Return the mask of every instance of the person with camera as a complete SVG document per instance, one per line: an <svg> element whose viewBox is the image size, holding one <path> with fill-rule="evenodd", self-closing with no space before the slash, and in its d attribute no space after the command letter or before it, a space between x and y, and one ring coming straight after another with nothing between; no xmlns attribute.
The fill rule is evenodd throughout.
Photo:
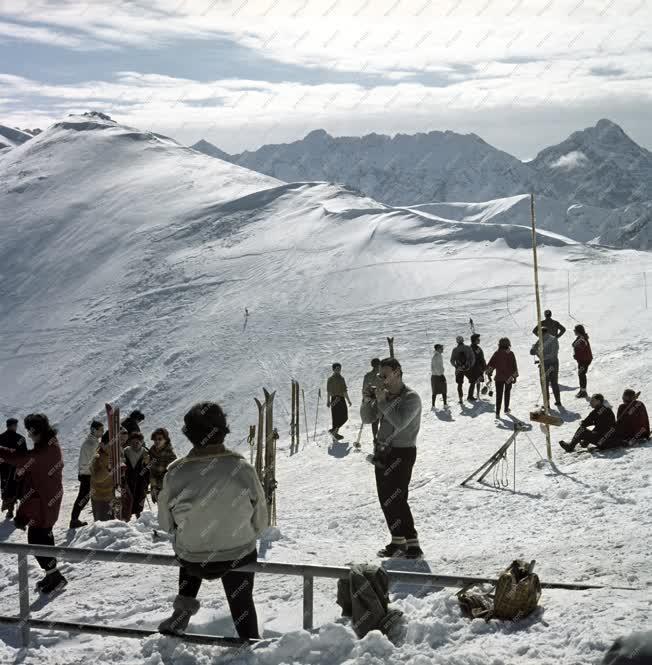
<svg viewBox="0 0 652 665"><path fill-rule="evenodd" d="M381 557L401 557L417 559L423 556L408 499L409 485L416 457L416 442L420 427L422 406L419 394L404 384L401 364L394 357L381 360L378 381L375 387L375 399L365 395L360 410L362 422L366 424L379 420L378 433L374 441L374 454L372 458L375 468L375 475L378 498L391 535L391 542L377 554Z"/></svg>

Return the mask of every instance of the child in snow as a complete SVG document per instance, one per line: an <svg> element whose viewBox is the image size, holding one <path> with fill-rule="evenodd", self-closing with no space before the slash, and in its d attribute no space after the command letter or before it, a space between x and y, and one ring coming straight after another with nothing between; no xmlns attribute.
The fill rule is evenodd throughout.
<svg viewBox="0 0 652 665"><path fill-rule="evenodd" d="M256 539L267 525L268 515L265 494L254 469L242 456L225 448L224 440L229 431L223 410L217 403L201 402L192 407L184 417L183 431L194 446L188 455L173 462L169 467L158 497L159 525L173 535L173 547L180 564L178 594L174 601L172 615L160 624L159 631L168 634L180 634L186 631L190 618L200 609L197 597L203 579L221 579L237 632L241 639L259 638L256 610L253 599L254 573L238 571L232 568L257 562Z"/></svg>
<svg viewBox="0 0 652 665"><path fill-rule="evenodd" d="M447 407L447 383L444 371L443 356L444 348L442 344L434 344L434 353L431 362L431 377L432 399L432 408L435 409L436 395L442 395L444 407Z"/></svg>

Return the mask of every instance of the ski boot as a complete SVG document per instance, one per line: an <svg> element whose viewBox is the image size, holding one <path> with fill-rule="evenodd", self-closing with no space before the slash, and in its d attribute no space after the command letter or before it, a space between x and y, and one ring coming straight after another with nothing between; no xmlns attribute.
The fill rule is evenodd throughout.
<svg viewBox="0 0 652 665"><path fill-rule="evenodd" d="M409 559L415 560L423 558L423 552L421 548L417 539L411 539L406 542L407 546L404 558Z"/></svg>
<svg viewBox="0 0 652 665"><path fill-rule="evenodd" d="M45 578L37 583L37 587L41 593L49 594L63 589L67 584L66 578L60 573L58 569L55 569L46 574Z"/></svg>
<svg viewBox="0 0 652 665"><path fill-rule="evenodd" d="M578 393L577 393L575 397L578 398L586 398L588 395L587 391L582 389L580 389Z"/></svg>
<svg viewBox="0 0 652 665"><path fill-rule="evenodd" d="M174 600L173 605L173 615L159 624L158 631L163 634L176 635L183 634L187 628L191 617L199 611L200 603L196 599L188 596L177 595Z"/></svg>
<svg viewBox="0 0 652 665"><path fill-rule="evenodd" d="M387 545L381 550L377 551L377 555L382 558L404 558L406 554L407 548L405 541L401 542L392 542Z"/></svg>
<svg viewBox="0 0 652 665"><path fill-rule="evenodd" d="M575 447L575 444L562 441L560 441L559 444L566 452L573 452Z"/></svg>

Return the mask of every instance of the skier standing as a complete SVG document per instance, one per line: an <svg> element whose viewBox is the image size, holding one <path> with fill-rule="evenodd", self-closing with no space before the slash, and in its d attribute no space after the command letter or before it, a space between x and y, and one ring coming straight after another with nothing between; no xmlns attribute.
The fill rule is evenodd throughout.
<svg viewBox="0 0 652 665"><path fill-rule="evenodd" d="M368 397L375 400L376 386L380 380L378 375L380 367L380 358L373 358L371 361L371 365L372 369L364 375L362 390L362 398ZM378 431L378 420L371 423L374 440Z"/></svg>
<svg viewBox="0 0 652 665"><path fill-rule="evenodd" d="M1 510L2 512L6 511L6 519L13 519L15 505L21 495L22 483L16 476L16 468L7 462L0 464L0 482L2 503ZM22 454L27 453L27 446L24 437L17 432L18 420L14 418L9 418L6 422L6 431L0 435L0 447L15 450Z"/></svg>
<svg viewBox="0 0 652 665"><path fill-rule="evenodd" d="M464 344L464 338L458 335L456 339L457 344L451 354L450 362L455 369L455 378L457 386L457 391L460 404L463 404L463 385L465 376L471 381L469 372L472 368L475 361L475 355L471 348Z"/></svg>
<svg viewBox="0 0 652 665"><path fill-rule="evenodd" d="M471 335L471 343L470 347L474 355L474 362L468 373L469 386L467 398L470 402L476 400L474 393L477 385L479 391L479 385L483 380L485 370L487 365L482 348L480 346L480 334L475 333Z"/></svg>
<svg viewBox="0 0 652 665"><path fill-rule="evenodd" d="M604 398L602 394L596 393L591 398L590 403L592 410L586 418L582 420L580 426L569 443L560 440L560 446L567 452L572 452L578 443L585 448L592 444L601 449L611 448L618 443L615 433L616 420L612 409L604 404Z"/></svg>
<svg viewBox="0 0 652 665"><path fill-rule="evenodd" d="M431 362L431 378L432 400L432 408L435 409L436 396L441 394L443 398L444 407L447 407L447 383L444 370L443 355L444 348L442 344L435 344L433 356Z"/></svg>
<svg viewBox="0 0 652 665"><path fill-rule="evenodd" d="M23 476L24 492L14 520L15 526L19 529L27 529L27 540L28 544L55 545L52 529L58 519L63 494L62 471L64 464L61 450L57 438L57 432L50 424L46 414L30 414L23 421L34 448L21 453L18 449L0 448L0 461L8 463L15 467L19 475ZM50 593L63 588L67 582L57 567L57 559L45 556L36 556L37 562L45 572L45 577L36 584L39 590L45 593Z"/></svg>
<svg viewBox="0 0 652 665"><path fill-rule="evenodd" d="M253 599L254 573L232 570L257 561L256 539L267 525L268 512L265 494L254 469L242 456L225 448L224 440L229 431L224 412L218 404L204 401L193 406L185 415L183 431L194 446L188 455L173 462L163 480L163 486L158 498L159 524L172 535L175 554L180 563L178 593L173 604L174 614L160 624L159 631L168 634L180 634L185 632L191 617L200 609L197 597L203 579L221 579L237 632L241 639L259 639L256 610Z"/></svg>
<svg viewBox="0 0 652 665"><path fill-rule="evenodd" d="M541 326L546 328L549 334L559 339L566 331L566 328L559 322L553 319L551 310L544 310L544 320L541 322ZM538 336L538 325L533 328L533 334Z"/></svg>
<svg viewBox="0 0 652 665"><path fill-rule="evenodd" d="M499 340L497 351L493 354L487 366L487 374L490 378L495 370L496 400L496 418L500 418L501 406L504 398L504 409L505 413L510 413L510 400L512 385L516 382L518 375L518 371L516 359L514 354L511 350L511 343L509 339L505 337Z"/></svg>
<svg viewBox="0 0 652 665"><path fill-rule="evenodd" d="M150 473L150 488L152 500L156 504L158 495L162 486L164 476L167 471L168 467L177 457L171 443L170 437L168 431L164 428L158 428L152 433L151 438L153 444L148 450L150 461L149 467Z"/></svg>
<svg viewBox="0 0 652 665"><path fill-rule="evenodd" d="M344 378L341 374L342 367L340 363L334 363L332 366L333 374L328 378L327 385L327 407L331 408L332 424L332 428L328 431L335 439L340 440L345 438L339 434L339 429L348 421L348 411L347 404L352 405L348 395L347 386Z"/></svg>
<svg viewBox="0 0 652 665"><path fill-rule="evenodd" d="M546 388L549 396L550 387L552 389L556 406L561 406L560 391L558 382L559 362L558 357L559 345L557 337L549 333L546 327L542 327L543 347L543 358ZM539 342L537 342L531 347L530 354L538 357L539 351Z"/></svg>
<svg viewBox="0 0 652 665"><path fill-rule="evenodd" d="M94 420L90 426L90 431L80 448L78 464L78 480L80 484L78 493L72 510L70 522L70 528L75 529L86 525L88 522L83 522L79 519L81 512L86 506L90 500L91 482L91 465L97 451L100 440L103 434L104 427L102 423Z"/></svg>
<svg viewBox="0 0 652 665"><path fill-rule="evenodd" d="M138 432L134 432L129 437L128 445L124 450L125 463L126 467L125 474L125 479L130 497L129 505L124 516L128 521L133 513L138 519L143 509L149 483L149 468L150 458L144 447L144 436Z"/></svg>
<svg viewBox="0 0 652 665"><path fill-rule="evenodd" d="M403 383L401 364L394 358L387 358L381 361L380 372L383 382L377 386L375 400L365 397L360 409L362 423L369 423L379 419L379 429L374 446L375 475L378 498L392 538L390 543L377 554L382 557L396 557L419 558L423 555L408 500L409 485L416 456L416 443L421 421L421 400L418 394Z"/></svg>
<svg viewBox="0 0 652 665"><path fill-rule="evenodd" d="M577 324L574 329L576 337L572 344L573 350L573 356L577 363L578 376L579 382L579 391L576 395L577 398L587 397L587 373L593 358L592 351L588 336L583 325Z"/></svg>

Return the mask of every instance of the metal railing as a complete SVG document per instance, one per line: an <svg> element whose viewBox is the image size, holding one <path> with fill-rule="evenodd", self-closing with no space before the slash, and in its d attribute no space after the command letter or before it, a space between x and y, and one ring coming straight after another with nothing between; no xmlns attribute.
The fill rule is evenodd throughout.
<svg viewBox="0 0 652 665"><path fill-rule="evenodd" d="M54 557L63 560L78 562L94 561L156 566L179 566L178 560L172 555L142 552L101 550L15 543L0 543L0 553L18 555L19 616L0 616L0 623L19 624L22 643L26 648L30 641L30 627L69 632L84 632L119 636L144 637L158 634L156 630L139 629L123 627L39 619L32 618L29 595L27 556ZM313 604L314 578L344 579L349 577L350 567L342 567L260 561L254 564L246 565L233 569L262 574L299 576L303 578L303 628L310 631L313 627ZM496 583L494 578L446 575L418 572L387 570L390 582L405 583L423 587L463 587L475 584ZM232 647L256 643L260 640L243 640L235 638L185 633L181 639L190 642L206 643ZM541 582L542 588L577 590L601 589L605 586L568 583ZM636 590L629 587L609 587L616 589Z"/></svg>

